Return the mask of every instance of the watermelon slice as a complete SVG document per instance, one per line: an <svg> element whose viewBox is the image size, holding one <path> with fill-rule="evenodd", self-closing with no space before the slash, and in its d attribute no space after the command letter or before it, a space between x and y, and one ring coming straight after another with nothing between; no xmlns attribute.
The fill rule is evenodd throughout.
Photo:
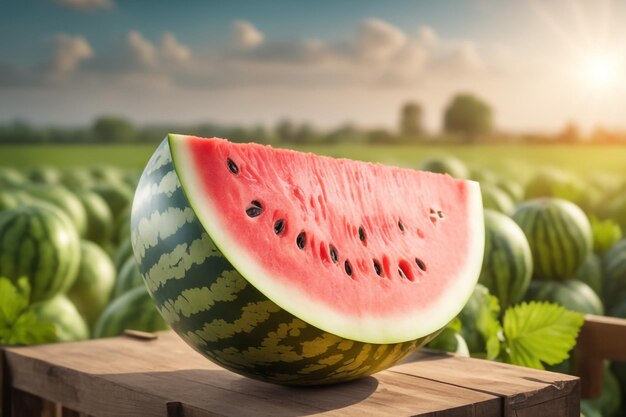
<svg viewBox="0 0 626 417"><path fill-rule="evenodd" d="M269 382L303 385L324 384L353 379L388 368L433 338L461 309L472 292L481 268L484 240L482 206L479 184L443 175L330 158L251 144L234 144L224 140L171 135L159 147L144 170L133 201L131 220L131 244L143 279L163 318L186 342L209 359L234 372Z"/></svg>

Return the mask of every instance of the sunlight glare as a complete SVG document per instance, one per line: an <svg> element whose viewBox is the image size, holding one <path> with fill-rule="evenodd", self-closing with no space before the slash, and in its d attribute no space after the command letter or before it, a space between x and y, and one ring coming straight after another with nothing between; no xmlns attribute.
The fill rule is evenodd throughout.
<svg viewBox="0 0 626 417"><path fill-rule="evenodd" d="M598 89L607 89L613 87L618 83L619 67L618 61L610 55L591 55L586 58L583 66L584 76L589 86Z"/></svg>

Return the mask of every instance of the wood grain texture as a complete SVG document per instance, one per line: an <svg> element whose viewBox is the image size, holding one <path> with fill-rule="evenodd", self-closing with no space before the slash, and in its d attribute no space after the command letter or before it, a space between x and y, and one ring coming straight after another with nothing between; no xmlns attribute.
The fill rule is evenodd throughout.
<svg viewBox="0 0 626 417"><path fill-rule="evenodd" d="M626 362L626 320L618 318L592 315L586 315L584 324L579 334L573 357L573 373L581 378L581 397L586 398L596 398L600 396L603 388L604 370L603 360L612 360Z"/></svg>
<svg viewBox="0 0 626 417"><path fill-rule="evenodd" d="M198 354L171 332L162 332L156 340L147 341L123 337L82 342L6 349L6 363L11 375L10 382L14 388L57 402L76 412L100 417L117 416L160 416L175 417L254 416L267 415L289 417L314 415L351 416L444 416L485 417L511 415L531 407L548 410L554 405L567 410L557 416L579 416L574 407L563 408L569 399L578 402L578 380L573 377L495 363L423 351L414 355L410 361L370 377L338 385L301 388L281 386L252 380L224 370Z"/></svg>

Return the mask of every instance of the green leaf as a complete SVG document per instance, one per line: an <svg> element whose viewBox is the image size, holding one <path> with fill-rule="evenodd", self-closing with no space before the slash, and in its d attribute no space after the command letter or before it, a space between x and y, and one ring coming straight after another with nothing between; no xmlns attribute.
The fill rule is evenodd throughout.
<svg viewBox="0 0 626 417"><path fill-rule="evenodd" d="M603 253L613 246L616 242L620 240L622 236L622 232L620 226L611 219L604 220L600 220L592 214L590 217L590 221L592 229L594 251L598 253Z"/></svg>
<svg viewBox="0 0 626 417"><path fill-rule="evenodd" d="M28 306L30 293L30 286L28 280L25 278L20 278L15 286L8 278L0 278L0 328L4 328L15 322L20 314Z"/></svg>
<svg viewBox="0 0 626 417"><path fill-rule="evenodd" d="M0 278L0 344L9 345L27 345L53 342L57 341L56 328L55 324L47 321L40 320L33 311L29 309L30 285L26 278L20 278L15 284L7 278Z"/></svg>
<svg viewBox="0 0 626 417"><path fill-rule="evenodd" d="M506 352L505 360L510 363L523 366L540 369L544 368L543 363L551 365L559 363L568 358L568 352L574 347L578 333L584 321L584 315L566 309L559 305L545 302L532 302L516 305L506 310L503 321Z"/></svg>

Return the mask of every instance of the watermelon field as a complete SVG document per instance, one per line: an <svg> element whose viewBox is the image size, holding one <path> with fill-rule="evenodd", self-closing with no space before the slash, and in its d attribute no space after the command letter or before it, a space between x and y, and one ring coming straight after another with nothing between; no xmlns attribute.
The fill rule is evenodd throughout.
<svg viewBox="0 0 626 417"><path fill-rule="evenodd" d="M428 342L428 347L464 355L568 373L572 371L569 355L584 314L605 315L626 318L626 203L626 147L529 145L429 146L381 146L339 145L335 146L294 146L296 150L431 171L480 182L484 209L485 247L479 282L461 313L435 338L428 337L406 344L397 344L387 360L368 356L371 369L383 369L410 349ZM136 190L160 189L160 181L173 169L157 158L140 183L140 175L157 145L31 146L0 146L0 307L0 345L63 342L121 335L125 328L151 332L173 327L179 332L202 334L209 313L185 321L181 316L194 314L177 305L182 301L162 292L163 283L169 279L149 248L155 243L143 243L147 253L133 256L131 228L138 230L140 220L131 225L131 206ZM626 414L626 366L607 363L602 398L582 401L584 415L612 417ZM297 358L298 372L309 369L310 377L302 378L303 383L330 382L324 371L342 369L335 357L367 355L372 345L359 344L331 349L315 359L338 365L311 371L313 363L304 356ZM262 367L270 381L284 382L280 372L209 352L207 356L228 368L253 377ZM177 210L189 209L189 201L177 200L178 187L151 195L156 203L143 197L136 207L137 217L149 218L165 194ZM201 340L200 336L184 339L201 351L242 344L235 330L222 338ZM295 345L327 337L315 328L300 327L287 340ZM247 301L261 299L256 289L239 290L241 303L232 308L245 311ZM210 256L194 259L181 257L182 272L191 274L191 265L204 268ZM198 221L190 224L190 241L201 240L205 231ZM218 297L235 299L235 289L227 287ZM295 323L295 316L274 314L285 323ZM231 273L232 265L214 267L222 275ZM198 288L177 289L190 299ZM256 217L262 206L257 202L247 216ZM226 321L236 318L231 311L217 318ZM284 223L274 223L275 234L282 233ZM301 250L306 242L299 234L297 243ZM382 266L375 260L374 267L380 276ZM418 269L425 270L425 264L416 258ZM348 262L344 269L349 276L353 268ZM166 242L160 234L149 239ZM236 286L247 287L242 277ZM240 168L228 166L234 175ZM366 233L359 229L362 242Z"/></svg>

